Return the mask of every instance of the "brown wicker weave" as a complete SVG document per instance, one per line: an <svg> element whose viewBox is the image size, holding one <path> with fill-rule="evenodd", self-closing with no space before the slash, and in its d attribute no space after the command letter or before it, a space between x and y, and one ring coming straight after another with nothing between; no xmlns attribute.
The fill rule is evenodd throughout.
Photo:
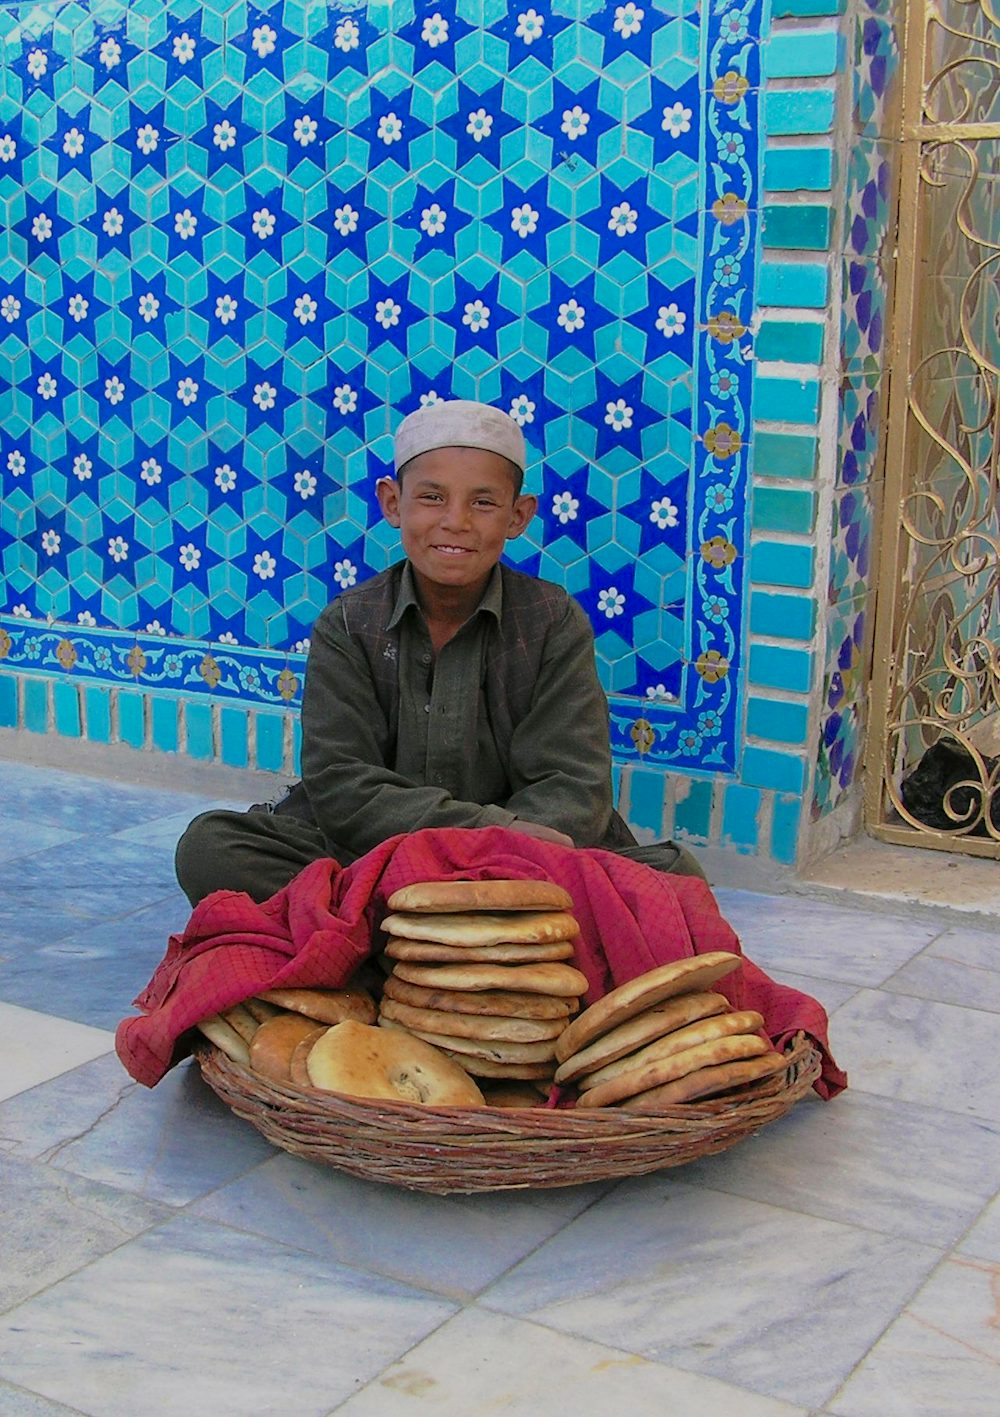
<svg viewBox="0 0 1000 1417"><path fill-rule="evenodd" d="M196 1052L203 1076L220 1098L279 1148L368 1179L439 1194L535 1187L549 1188L640 1174L681 1164L724 1149L782 1115L809 1090L820 1071L821 1057L812 1041L799 1034L787 1051L787 1071L738 1095L666 1108L656 1113L629 1112L619 1108L582 1110L473 1108L449 1109L356 1099L335 1093L292 1089L249 1072L207 1043Z"/></svg>

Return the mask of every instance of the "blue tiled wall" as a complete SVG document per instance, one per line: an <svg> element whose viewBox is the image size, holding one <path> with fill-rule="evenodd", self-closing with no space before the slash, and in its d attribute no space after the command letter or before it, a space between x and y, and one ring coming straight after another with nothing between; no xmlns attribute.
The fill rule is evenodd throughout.
<svg viewBox="0 0 1000 1417"><path fill-rule="evenodd" d="M832 256L831 191L843 160L830 139L843 45L835 0L790 0L769 17L759 2L621 4L565 0L530 8L497 0L339 7L322 1L94 0L66 6L1 4L0 188L7 225L0 269L0 556L0 713L23 726L294 773L298 756L297 708L310 623L330 596L395 559L396 537L378 518L373 482L389 466L392 430L408 409L443 396L474 396L500 404L524 427L541 514L510 552L513 563L566 585L590 613L610 708L617 781L635 828L793 860L807 769L800 724L814 686L817 436Z"/></svg>

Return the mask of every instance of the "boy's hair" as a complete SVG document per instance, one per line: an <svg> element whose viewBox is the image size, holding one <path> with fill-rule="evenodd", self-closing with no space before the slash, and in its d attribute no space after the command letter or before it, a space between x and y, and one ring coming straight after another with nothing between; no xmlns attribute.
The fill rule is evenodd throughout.
<svg viewBox="0 0 1000 1417"><path fill-rule="evenodd" d="M495 455L501 457L506 466L512 481L515 501L521 496L523 485L524 473L514 462L500 454ZM421 457L426 455L420 452L401 466L395 473L396 480L401 486L404 474Z"/></svg>

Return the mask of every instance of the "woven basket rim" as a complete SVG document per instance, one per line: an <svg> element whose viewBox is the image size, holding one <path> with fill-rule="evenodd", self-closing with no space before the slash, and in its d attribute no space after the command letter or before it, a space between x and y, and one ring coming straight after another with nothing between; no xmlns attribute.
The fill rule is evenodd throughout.
<svg viewBox="0 0 1000 1417"><path fill-rule="evenodd" d="M429 1123L453 1124L458 1130L476 1130L476 1120L489 1127L503 1121L504 1129L531 1121L530 1133L537 1136L542 1119L559 1119L559 1130L565 1126L583 1133L601 1128L655 1130L657 1121L709 1122L717 1126L721 1118L737 1118L766 1102L768 1111L794 1100L806 1093L820 1073L821 1059L817 1045L807 1035L798 1034L785 1050L787 1065L784 1087L778 1091L750 1088L736 1096L681 1103L641 1112L618 1106L600 1108L498 1107L483 1106L444 1108L402 1101L366 1099L318 1089L306 1089L270 1080L227 1058L215 1045L201 1039L195 1048L195 1057L211 1087L214 1079L253 1103L293 1111L307 1105L312 1116L349 1117L360 1123L417 1127L425 1135Z"/></svg>

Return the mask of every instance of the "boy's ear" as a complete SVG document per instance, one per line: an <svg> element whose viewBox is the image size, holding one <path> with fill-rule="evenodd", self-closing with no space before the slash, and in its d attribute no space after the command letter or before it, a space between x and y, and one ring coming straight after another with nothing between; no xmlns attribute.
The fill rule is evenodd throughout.
<svg viewBox="0 0 1000 1417"><path fill-rule="evenodd" d="M538 502L537 496L530 494L521 494L515 500L510 523L505 539L513 539L524 531L536 513Z"/></svg>
<svg viewBox="0 0 1000 1417"><path fill-rule="evenodd" d="M400 527L400 514L399 510L400 490L399 484L395 479L388 476L383 476L377 480L376 491L382 513L387 522L396 529Z"/></svg>

